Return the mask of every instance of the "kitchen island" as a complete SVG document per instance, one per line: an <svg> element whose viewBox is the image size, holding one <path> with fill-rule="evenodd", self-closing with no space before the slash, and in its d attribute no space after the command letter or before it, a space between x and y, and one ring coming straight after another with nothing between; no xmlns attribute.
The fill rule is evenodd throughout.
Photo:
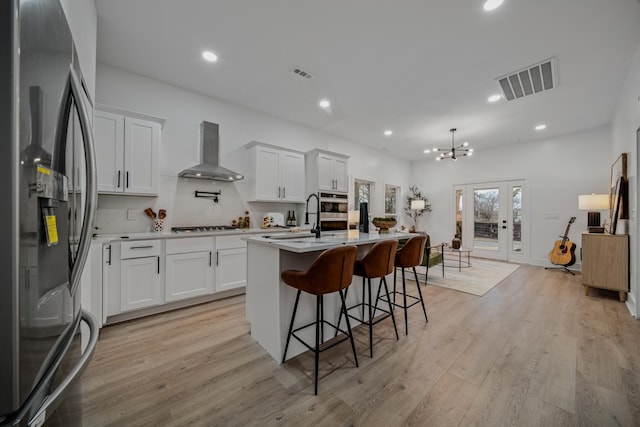
<svg viewBox="0 0 640 427"><path fill-rule="evenodd" d="M246 237L247 253L246 317L251 326L251 336L279 363L281 362L296 294L296 290L281 282L280 273L285 269L306 270L322 251L342 245L354 245L358 247L358 257L362 256L378 241L390 239L406 239L412 235L405 233L362 233L351 231L317 238L301 233L291 233ZM312 322L315 318L315 299L312 295L303 294L300 300L296 317L296 326ZM338 293L325 296L324 309L325 319L336 324L340 307ZM348 307L362 299L362 288L359 280L348 288ZM303 352L307 349L295 340L291 340L287 355L289 359ZM313 342L314 336L313 327L299 333L307 342ZM326 336L333 337L334 331L327 327ZM387 282L392 284L392 275L388 275ZM377 281L374 282L373 292L377 291ZM352 321L352 327L358 322Z"/></svg>

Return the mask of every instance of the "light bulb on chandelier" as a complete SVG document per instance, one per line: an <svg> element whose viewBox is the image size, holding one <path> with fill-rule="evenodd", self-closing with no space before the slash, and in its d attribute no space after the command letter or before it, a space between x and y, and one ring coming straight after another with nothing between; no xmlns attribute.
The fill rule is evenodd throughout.
<svg viewBox="0 0 640 427"><path fill-rule="evenodd" d="M457 129L453 127L450 131L452 135L452 139L451 148L434 148L433 151L436 152L441 152L437 158L436 156L436 160L439 161L443 159L450 159L457 162L457 158L463 156L471 156L473 153L473 148L466 148L470 144L467 142L465 142L456 147L454 139L454 134Z"/></svg>

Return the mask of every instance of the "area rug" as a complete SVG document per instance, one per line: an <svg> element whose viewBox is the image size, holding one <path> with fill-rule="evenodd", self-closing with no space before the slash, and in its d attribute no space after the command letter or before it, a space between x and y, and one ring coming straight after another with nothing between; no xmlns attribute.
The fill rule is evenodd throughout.
<svg viewBox="0 0 640 427"><path fill-rule="evenodd" d="M478 296L483 296L503 280L519 268L519 264L515 264L484 259L476 258L471 258L471 267L463 268L459 273L458 268L450 267L445 267L445 278L442 277L442 270L440 265L430 268L428 279L427 281L428 285L433 285L471 294ZM424 278L425 268L420 266L417 270L419 280L424 284ZM406 276L413 278L413 274Z"/></svg>

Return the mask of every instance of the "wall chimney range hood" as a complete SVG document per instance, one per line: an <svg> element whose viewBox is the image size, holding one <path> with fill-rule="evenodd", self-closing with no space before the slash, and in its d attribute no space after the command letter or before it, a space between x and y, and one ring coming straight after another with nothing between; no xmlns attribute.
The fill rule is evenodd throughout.
<svg viewBox="0 0 640 427"><path fill-rule="evenodd" d="M201 124L201 151L202 155L200 164L194 166L181 171L178 176L185 178L191 178L207 180L213 180L230 182L244 179L243 175L225 168L219 165L219 125L211 122L203 121Z"/></svg>

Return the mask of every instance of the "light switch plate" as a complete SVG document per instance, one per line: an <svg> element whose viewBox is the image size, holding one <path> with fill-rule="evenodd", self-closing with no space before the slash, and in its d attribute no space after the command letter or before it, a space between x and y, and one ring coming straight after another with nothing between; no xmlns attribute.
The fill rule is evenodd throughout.
<svg viewBox="0 0 640 427"><path fill-rule="evenodd" d="M132 209L128 209L130 210L127 210L127 219L129 220L133 220L137 219L137 215L138 217L136 210Z"/></svg>

